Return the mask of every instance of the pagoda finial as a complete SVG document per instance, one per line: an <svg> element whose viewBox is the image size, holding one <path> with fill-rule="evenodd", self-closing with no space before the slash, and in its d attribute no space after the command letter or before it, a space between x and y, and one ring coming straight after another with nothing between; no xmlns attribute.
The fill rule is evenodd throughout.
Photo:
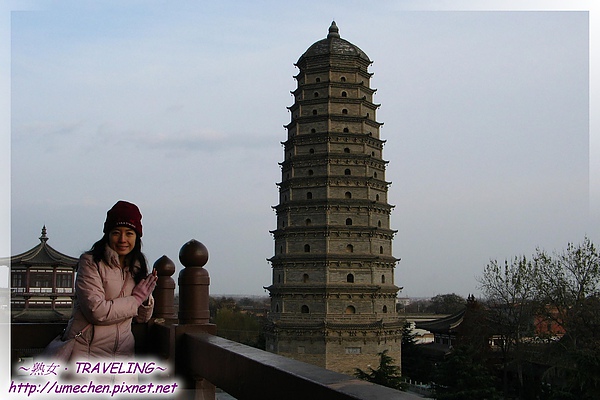
<svg viewBox="0 0 600 400"><path fill-rule="evenodd" d="M39 238L41 242L45 243L48 239L49 238L45 235L47 234L46 226L44 225L41 232L41 237Z"/></svg>
<svg viewBox="0 0 600 400"><path fill-rule="evenodd" d="M332 21L332 23L330 27L329 28L329 32L327 36L328 39L333 38L340 38L339 31L339 29L336 24L335 21Z"/></svg>

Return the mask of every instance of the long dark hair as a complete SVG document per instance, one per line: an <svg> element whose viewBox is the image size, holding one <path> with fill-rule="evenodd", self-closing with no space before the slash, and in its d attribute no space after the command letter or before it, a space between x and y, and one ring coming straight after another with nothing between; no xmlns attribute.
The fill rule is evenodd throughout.
<svg viewBox="0 0 600 400"><path fill-rule="evenodd" d="M136 284L138 283L148 275L148 268L146 258L141 250L142 244L140 236L136 234L136 240L135 245L131 252L125 257L126 264L129 266L133 266L137 261L140 267L133 277ZM88 253L92 255L94 262L98 262L102 260L108 263L108 260L104 260L105 254L105 249L109 241L109 233L105 233L103 237L98 242L94 243Z"/></svg>

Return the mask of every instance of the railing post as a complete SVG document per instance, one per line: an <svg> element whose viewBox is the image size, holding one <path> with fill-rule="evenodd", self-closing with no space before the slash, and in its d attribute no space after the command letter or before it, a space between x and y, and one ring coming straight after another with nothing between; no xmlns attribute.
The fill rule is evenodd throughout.
<svg viewBox="0 0 600 400"><path fill-rule="evenodd" d="M168 323L177 323L177 314L176 314L174 298L176 285L172 276L175 272L176 268L174 262L164 255L154 263L154 268L157 272L158 278L156 287L153 293L155 301L153 316L154 319L161 319Z"/></svg>
<svg viewBox="0 0 600 400"><path fill-rule="evenodd" d="M179 321L181 325L192 324L205 324L209 323L210 314L209 307L209 290L210 280L208 271L203 268L206 264L208 260L208 249L201 243L193 239L182 246L179 255L179 259L185 268L180 272L178 281L180 301L179 308Z"/></svg>
<svg viewBox="0 0 600 400"><path fill-rule="evenodd" d="M192 363L209 363L208 359L195 359L185 347L182 337L185 333L204 332L216 334L216 325L210 324L209 297L209 290L210 280L208 271L203 268L208 260L208 250L204 245L196 240L192 239L183 245L179 253L179 259L184 268L179 274L178 280L179 290L179 324L176 329L177 343L177 371L185 380L185 390L192 393L185 398L197 400L214 400L216 396L215 386L200 376L195 376L190 374Z"/></svg>
<svg viewBox="0 0 600 400"><path fill-rule="evenodd" d="M158 281L153 293L154 301L154 309L152 317L147 326L147 335L142 335L136 336L136 351L141 348L144 353L153 355L158 357L162 360L170 363L174 366L176 350L175 341L176 334L175 330L178 322L175 305L175 282L171 276L175 273L176 267L172 260L164 255L154 262L153 268L157 271ZM132 329L142 330L138 325L133 325Z"/></svg>

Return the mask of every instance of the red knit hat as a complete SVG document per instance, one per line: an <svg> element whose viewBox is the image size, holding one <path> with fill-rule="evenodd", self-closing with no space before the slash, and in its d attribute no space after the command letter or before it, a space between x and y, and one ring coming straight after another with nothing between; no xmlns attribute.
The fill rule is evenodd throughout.
<svg viewBox="0 0 600 400"><path fill-rule="evenodd" d="M129 227L137 233L139 237L142 237L142 226L141 222L142 216L138 208L135 204L120 200L107 212L107 217L104 226L103 232L107 233L114 228L118 226L124 226Z"/></svg>

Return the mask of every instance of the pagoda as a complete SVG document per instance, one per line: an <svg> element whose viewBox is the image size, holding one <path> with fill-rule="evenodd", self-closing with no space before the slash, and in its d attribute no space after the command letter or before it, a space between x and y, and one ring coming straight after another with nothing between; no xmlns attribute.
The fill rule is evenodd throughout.
<svg viewBox="0 0 600 400"><path fill-rule="evenodd" d="M384 178L388 161L383 159L384 140L380 138L381 123L375 118L379 104L372 103L375 90L370 87L369 57L357 46L341 38L337 25L333 21L326 38L311 45L295 64L299 71L295 77L298 87L293 91L294 103L289 108L292 120L286 125L287 139L283 144L285 156L280 164L279 204L273 207L277 217L277 228L271 232L275 243L274 255L269 260L272 267L272 284L266 288L272 298L266 331L266 350L340 372L352 374L358 368L378 365L378 354L386 349L399 365L402 324L396 312L396 299L399 288L394 281L394 269L399 260L392 255L392 241L396 231L390 228L390 216L393 206L388 203L388 189L391 183Z"/></svg>

